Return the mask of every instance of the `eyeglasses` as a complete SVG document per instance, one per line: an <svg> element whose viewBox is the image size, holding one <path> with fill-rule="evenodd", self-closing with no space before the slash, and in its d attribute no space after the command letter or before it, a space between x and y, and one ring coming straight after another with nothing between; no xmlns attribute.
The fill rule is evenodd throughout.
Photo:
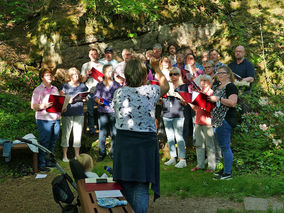
<svg viewBox="0 0 284 213"><path fill-rule="evenodd" d="M227 72L218 72L217 75L222 75L227 74Z"/></svg>
<svg viewBox="0 0 284 213"><path fill-rule="evenodd" d="M170 73L169 76L177 76L181 74L178 73Z"/></svg>
<svg viewBox="0 0 284 213"><path fill-rule="evenodd" d="M209 69L214 67L212 66L206 66L208 67L204 67L204 69Z"/></svg>

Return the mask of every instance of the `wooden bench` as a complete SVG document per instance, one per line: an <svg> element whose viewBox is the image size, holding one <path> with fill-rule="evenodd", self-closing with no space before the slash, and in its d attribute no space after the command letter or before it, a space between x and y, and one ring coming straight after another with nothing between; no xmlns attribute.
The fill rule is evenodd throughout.
<svg viewBox="0 0 284 213"><path fill-rule="evenodd" d="M125 206L117 206L113 208L103 208L99 206L98 205L96 201L96 196L94 191L87 192L85 186L85 179L80 179L78 182L78 192L80 199L81 204L83 212L86 213L134 213L134 212L130 205L128 204ZM124 196L123 198L116 198L125 200Z"/></svg>
<svg viewBox="0 0 284 213"><path fill-rule="evenodd" d="M31 151L27 144L14 144L12 148L11 149L11 153L13 149L14 150L30 150L28 151L32 152L33 156L33 162L32 166L33 168L33 172L37 173L38 171L38 153L35 153ZM3 146L0 146L0 153L4 152L3 151Z"/></svg>

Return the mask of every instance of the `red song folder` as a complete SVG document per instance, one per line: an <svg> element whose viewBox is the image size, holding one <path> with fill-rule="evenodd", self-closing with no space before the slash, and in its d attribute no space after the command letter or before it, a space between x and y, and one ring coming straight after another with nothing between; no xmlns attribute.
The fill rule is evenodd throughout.
<svg viewBox="0 0 284 213"><path fill-rule="evenodd" d="M93 67L91 70L92 74L91 72L90 76L99 82L103 80L103 76L104 76L101 72Z"/></svg>
<svg viewBox="0 0 284 213"><path fill-rule="evenodd" d="M52 106L46 109L46 111L50 113L54 113L61 112L63 108L63 105L65 100L65 96L54 95L50 95L49 98L48 102L52 102L53 104Z"/></svg>
<svg viewBox="0 0 284 213"><path fill-rule="evenodd" d="M53 104L52 106L46 109L47 112L52 113L56 113L61 112L65 109L66 109L69 102L71 98L71 95L62 96L58 95L50 95L49 98L48 102L52 102Z"/></svg>
<svg viewBox="0 0 284 213"><path fill-rule="evenodd" d="M121 188L120 184L116 183L85 183L85 188L87 192L93 191L108 190L122 190L122 186Z"/></svg>
<svg viewBox="0 0 284 213"><path fill-rule="evenodd" d="M209 96L203 93L201 93L193 91L192 93L182 92L178 92L184 100L188 103L190 103L196 105L205 110L209 112L214 108L216 104L208 101L208 98Z"/></svg>

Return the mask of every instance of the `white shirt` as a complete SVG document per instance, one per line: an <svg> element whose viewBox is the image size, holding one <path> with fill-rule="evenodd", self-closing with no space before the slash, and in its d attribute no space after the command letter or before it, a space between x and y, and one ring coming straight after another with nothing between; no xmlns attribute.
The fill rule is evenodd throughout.
<svg viewBox="0 0 284 213"><path fill-rule="evenodd" d="M98 61L98 62L104 65L109 64L110 64L114 67L119 63L114 59L113 59L110 61L108 61L104 58L103 58Z"/></svg>
<svg viewBox="0 0 284 213"><path fill-rule="evenodd" d="M126 66L126 62L124 61L122 62L121 62L118 64L117 65L114 69L114 75L115 77L119 75L120 76L124 78L125 78L124 71Z"/></svg>
<svg viewBox="0 0 284 213"><path fill-rule="evenodd" d="M94 67L96 69L102 73L103 64L90 61L91 62L84 63L81 69L81 75L86 75L86 73ZM86 82L85 84L88 88L91 93L94 91L96 84L97 86L98 81L91 77L89 77Z"/></svg>
<svg viewBox="0 0 284 213"><path fill-rule="evenodd" d="M96 173L87 171L86 173L85 171L85 175L89 178L99 178L99 177Z"/></svg>

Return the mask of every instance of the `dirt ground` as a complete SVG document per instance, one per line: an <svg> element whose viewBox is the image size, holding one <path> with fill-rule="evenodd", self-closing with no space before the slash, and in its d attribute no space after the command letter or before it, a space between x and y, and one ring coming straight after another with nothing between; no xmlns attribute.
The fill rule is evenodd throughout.
<svg viewBox="0 0 284 213"><path fill-rule="evenodd" d="M11 178L0 182L0 213L60 213L61 210L59 206L53 199L51 183L56 174L49 173L46 179L35 179L35 175L18 178ZM226 209L243 210L243 203L235 203L229 200L220 198L190 198L184 199L173 197L165 197L163 196L154 203L150 197L149 212L150 213L215 213L219 209Z"/></svg>

